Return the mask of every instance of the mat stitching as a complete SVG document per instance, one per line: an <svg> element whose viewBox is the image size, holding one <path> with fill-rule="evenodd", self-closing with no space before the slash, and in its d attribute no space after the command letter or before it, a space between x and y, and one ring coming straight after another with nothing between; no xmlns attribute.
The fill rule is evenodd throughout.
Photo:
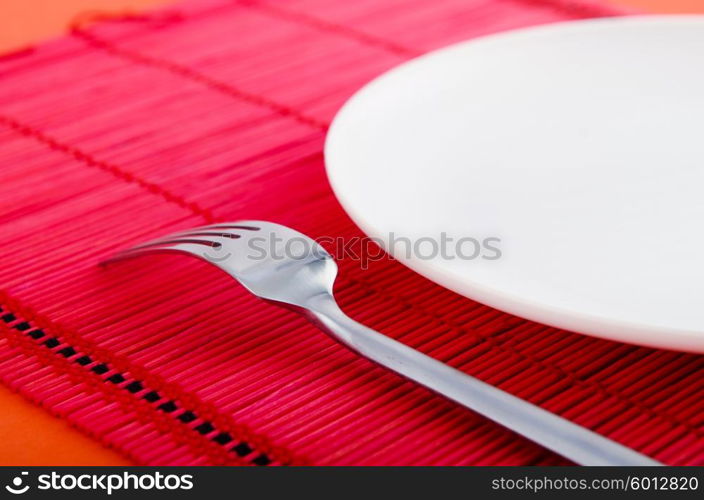
<svg viewBox="0 0 704 500"><path fill-rule="evenodd" d="M141 422L154 424L159 431L172 437L178 443L185 444L196 454L203 455L203 446L199 446L193 439L184 439L183 433L174 432L171 422L167 423L165 414L153 414L150 418L146 414L152 414L147 402L140 400L128 400L121 389L102 380L93 372L85 372L80 365L72 363L62 357L51 355L51 349L60 343L54 336L48 339L49 345L40 344L30 340L31 333L39 331L44 337L43 331L34 328L27 322L18 323L22 328L31 327L33 332L15 331L5 324L9 322L3 319L0 323L0 332L7 336L8 345L18 347L25 356L38 359L45 366L52 367L60 373L67 375L76 386L85 386L102 394L105 398L117 403L124 411L129 411L131 415L136 415L136 420ZM222 458L211 452L204 452L208 457L213 458L214 463L223 463ZM229 460L239 465L253 465L233 457ZM128 453L123 452L129 458L133 458ZM19 335L28 332L27 336Z"/></svg>
<svg viewBox="0 0 704 500"><path fill-rule="evenodd" d="M261 2L254 0L234 0L233 4L249 8L253 8L270 17L282 19L316 28L336 35L356 40L368 46L381 48L389 52L406 57L416 57L425 53L425 51L409 47L376 35L342 24L331 21L305 13L295 9L283 8L279 5L275 6L268 2ZM603 6L581 2L567 2L559 0L505 0L515 3L538 5L557 8L566 12L575 13L584 17L606 17L612 15L617 15L619 11Z"/></svg>
<svg viewBox="0 0 704 500"><path fill-rule="evenodd" d="M413 308L419 314L464 333L472 335L481 342L486 342L504 352L514 355L548 371L566 377L575 384L596 390L603 396L611 397L623 403L628 404L643 411L652 416L658 416L671 423L675 423L689 428L690 424L679 420L673 416L653 410L627 396L606 387L596 381L579 378L576 374L569 372L558 366L547 364L543 361L528 354L517 350L509 345L497 343L493 338L480 332L467 330L463 327L449 322L431 312L425 310L422 305L416 304L403 297L395 295L374 287L371 283L356 279L353 283L380 296L389 298L404 306ZM79 158L92 158L91 156L74 147L63 144L53 140L50 142L43 140L41 142L50 146L54 143L60 144L58 150ZM44 137L43 132L35 131L29 127L22 126L28 130L31 137ZM169 195L163 198L168 200L179 197L159 186L153 185ZM224 222L224 219L212 216L208 223ZM341 277L339 281L352 283L353 279ZM134 178L131 173L126 176L118 175L120 179ZM190 206L195 204L183 201L187 204L183 207L192 210ZM99 164L104 163L97 160L93 160ZM195 215L203 214L193 211ZM199 211L204 212L202 208L198 207ZM0 121L4 118L0 114ZM79 154L74 155L73 150Z"/></svg>
<svg viewBox="0 0 704 500"><path fill-rule="evenodd" d="M62 142L40 130L23 123L9 116L0 114L0 123L23 136L32 138L42 143L51 149L68 155L89 166L97 168L111 174L119 179L138 186L143 189L203 218L208 223L212 223L216 220L210 210L201 207L197 204L177 195L157 184L150 182L107 162L100 160L78 148Z"/></svg>
<svg viewBox="0 0 704 500"><path fill-rule="evenodd" d="M330 123L307 115L294 108L257 94L250 93L219 80L190 67L165 58L147 55L135 50L126 49L85 30L83 25L88 22L87 18L82 18L71 25L71 35L87 44L116 57L135 63L164 71L200 84L212 90L273 111L281 116L293 119L303 124L325 132L329 129ZM144 19L139 17L120 15L112 16L108 14L96 13L97 19L104 20L108 19L125 20ZM415 52L410 49L406 49L410 52Z"/></svg>
<svg viewBox="0 0 704 500"><path fill-rule="evenodd" d="M53 364L56 359L63 363L73 361L65 368L74 374L78 374L82 381L94 387L103 387L110 391L119 389L118 400L123 402L125 397L144 408L162 422L169 422L168 428L174 436L181 436L184 428L196 433L196 437L236 456L227 456L228 460L250 465L270 465L273 459L284 464L304 465L309 462L282 447L271 443L262 434L254 433L243 425L232 423L231 418L218 412L217 408L184 391L178 385L168 382L106 349L95 346L84 338L37 314L4 292L0 290L0 325L13 334L23 334L25 340L33 339L31 346L34 355ZM177 416L164 420L165 416L180 409L185 410ZM143 416L140 406L133 405L129 407L134 410L138 417ZM46 347L54 356L48 358L38 350ZM185 425L199 418L203 420L197 427ZM101 384L97 386L90 381L96 378ZM139 390L135 390L134 382L142 386ZM104 379L100 376L116 370ZM219 431L210 438L204 436ZM188 419L183 421L183 415L188 415ZM230 443L236 439L235 445ZM61 344L61 349L55 350Z"/></svg>
<svg viewBox="0 0 704 500"><path fill-rule="evenodd" d="M505 0L516 3L537 5L545 7L551 7L562 10L563 12L572 13L586 17L604 17L621 15L625 12L621 9L586 0L575 1L569 0Z"/></svg>
<svg viewBox="0 0 704 500"><path fill-rule="evenodd" d="M279 4L275 6L267 2L260 2L249 0L234 0L234 4L257 10L271 18L281 19L308 26L346 38L349 38L362 43L370 47L382 48L388 52L405 57L415 57L422 55L424 51L411 48L386 39L354 28L317 17L292 9L284 9Z"/></svg>
<svg viewBox="0 0 704 500"><path fill-rule="evenodd" d="M326 122L307 115L291 107L268 98L242 90L224 82L200 72L188 66L163 58L147 55L140 52L123 48L117 45L87 32L79 25L73 25L71 29L71 35L113 56L146 66L156 68L200 84L212 90L244 101L259 107L271 110L281 116L292 119L321 131L326 131L330 125Z"/></svg>

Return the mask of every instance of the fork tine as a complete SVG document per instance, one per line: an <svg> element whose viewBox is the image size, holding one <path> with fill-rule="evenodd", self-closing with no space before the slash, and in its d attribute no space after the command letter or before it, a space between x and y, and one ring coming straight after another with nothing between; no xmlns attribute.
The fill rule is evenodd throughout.
<svg viewBox="0 0 704 500"><path fill-rule="evenodd" d="M193 229L183 231L175 233L173 233L168 237L176 237L183 238L193 236L204 236L219 237L231 239L237 239L242 237L241 235L235 232L222 229L193 228Z"/></svg>
<svg viewBox="0 0 704 500"><path fill-rule="evenodd" d="M206 226L202 226L195 229L237 229L247 231L259 231L261 228L254 225L248 222L246 223L240 224L236 223L220 223Z"/></svg>
<svg viewBox="0 0 704 500"><path fill-rule="evenodd" d="M157 242L169 240L177 238L184 238L194 236L198 237L203 236L208 236L213 237L211 242L218 243L222 243L225 241L218 241L214 238L222 238L235 239L243 237L242 231L249 232L259 231L261 229L251 224L225 223L219 223L210 225L196 227L178 231L151 241L136 246L150 245ZM209 240L202 240L207 242Z"/></svg>
<svg viewBox="0 0 704 500"><path fill-rule="evenodd" d="M198 252L202 246L198 244L180 243L176 242L173 244L163 244L141 245L120 251L104 260L99 263L101 266L105 266L122 261L145 255L167 253L183 253L190 254L197 257L202 257Z"/></svg>
<svg viewBox="0 0 704 500"><path fill-rule="evenodd" d="M133 246L132 249L148 248L152 246L178 244L183 243L204 246L212 246L216 244L222 244L225 239L221 236L176 234L172 234ZM227 238L227 241L231 241L233 238Z"/></svg>
<svg viewBox="0 0 704 500"><path fill-rule="evenodd" d="M101 262L100 265L105 265L143 255L155 253L174 252L189 253L202 258L203 247L213 247L241 237L238 233L229 232L231 236L226 236L226 229L233 228L248 230L256 230L251 226L232 224L214 224L216 225L203 226L178 232L139 244L121 251Z"/></svg>
<svg viewBox="0 0 704 500"><path fill-rule="evenodd" d="M225 232L234 233L238 231L255 232L260 230L261 228L248 223L247 224L229 223L219 223L186 229L182 231L178 231L172 234L177 234L196 231L202 232L206 231Z"/></svg>

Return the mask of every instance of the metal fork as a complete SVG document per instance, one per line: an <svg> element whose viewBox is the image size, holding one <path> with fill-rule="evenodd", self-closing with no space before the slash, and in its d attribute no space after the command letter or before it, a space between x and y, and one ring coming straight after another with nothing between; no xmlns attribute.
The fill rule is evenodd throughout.
<svg viewBox="0 0 704 500"><path fill-rule="evenodd" d="M314 240L285 226L263 221L238 221L201 227L177 233L125 250L108 259L104 264L156 252L179 252L205 260L225 271L253 294L274 304L292 309L304 315L326 333L359 354L468 408L581 465L662 465L657 461L466 374L362 325L349 317L338 307L333 295L333 285L338 269L332 257Z"/></svg>

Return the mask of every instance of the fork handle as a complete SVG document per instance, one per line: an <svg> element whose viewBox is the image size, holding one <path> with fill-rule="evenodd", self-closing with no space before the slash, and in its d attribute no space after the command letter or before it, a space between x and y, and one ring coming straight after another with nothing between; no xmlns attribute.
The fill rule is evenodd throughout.
<svg viewBox="0 0 704 500"><path fill-rule="evenodd" d="M306 314L321 329L357 353L466 407L539 444L580 465L643 466L663 465L661 463L585 428L468 375L369 328L352 319L341 310L331 295L318 295L310 300Z"/></svg>

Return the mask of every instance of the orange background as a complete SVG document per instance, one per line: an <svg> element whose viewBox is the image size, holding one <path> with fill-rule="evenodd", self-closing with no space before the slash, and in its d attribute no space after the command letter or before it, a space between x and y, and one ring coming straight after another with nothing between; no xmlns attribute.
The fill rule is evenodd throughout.
<svg viewBox="0 0 704 500"><path fill-rule="evenodd" d="M116 453L70 427L63 421L53 417L40 407L32 405L0 384L0 408L4 409L0 422L0 465L125 465L130 463ZM116 12L152 8L172 2L168 0L0 0L0 53L17 50L47 38L61 35L76 14L93 10ZM704 0L611 0L612 4L639 9L645 12L676 13L704 13Z"/></svg>
<svg viewBox="0 0 704 500"><path fill-rule="evenodd" d="M77 13L94 10L119 12L126 10L136 10L153 8L174 2L170 0L0 0L0 53L18 49L42 39L61 35L70 21ZM697 12L704 13L704 0L610 0L612 4L653 12L670 13L686 13Z"/></svg>

